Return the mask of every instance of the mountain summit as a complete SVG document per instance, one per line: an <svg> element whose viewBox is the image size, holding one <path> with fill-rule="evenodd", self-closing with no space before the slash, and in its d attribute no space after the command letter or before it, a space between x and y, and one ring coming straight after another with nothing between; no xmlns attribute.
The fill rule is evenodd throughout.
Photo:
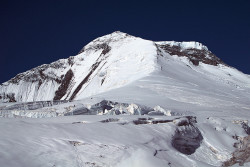
<svg viewBox="0 0 250 167"><path fill-rule="evenodd" d="M98 38L92 41L82 48L78 55L70 57L67 59L61 59L50 64L45 64L19 74L8 81L0 85L0 97L1 101L8 102L15 101L20 102L50 100L73 100L80 99L125 86L148 76L162 76L174 79L178 83L190 86L190 82L197 87L207 87L207 82L230 86L237 88L248 87L250 82L249 77L235 69L228 66L224 63L203 45L197 42L180 42L170 41L156 42L135 37L122 32L117 31Z"/></svg>
<svg viewBox="0 0 250 167"><path fill-rule="evenodd" d="M205 46L197 42L180 42L170 41L156 42L139 38L120 32L115 32L94 40L82 48L78 55L40 66L20 74L0 86L0 100L7 103L0 103L0 139L1 151L0 164L7 166L70 166L88 167L107 166L113 167L134 166L166 167L193 166L203 167L241 165L245 163L249 166L250 130L249 122L250 100L250 77L224 63ZM24 152L26 157L19 158ZM42 118L40 119L22 119L24 118Z"/></svg>

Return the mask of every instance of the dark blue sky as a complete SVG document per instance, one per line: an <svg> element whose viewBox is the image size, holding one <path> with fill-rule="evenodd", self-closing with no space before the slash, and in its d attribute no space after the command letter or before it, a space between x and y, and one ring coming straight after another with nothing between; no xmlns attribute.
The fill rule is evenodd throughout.
<svg viewBox="0 0 250 167"><path fill-rule="evenodd" d="M1 0L0 7L0 83L4 82L20 73L42 64L47 64L59 59L68 57L77 54L80 49L89 42L96 38L110 33L117 30L136 36L151 40L159 41L164 40L187 41L197 41L202 43L207 46L211 51L228 64L250 75L250 0L225 1L221 0L216 1L210 0L206 1L178 0L161 0L141 1L139 0L127 1L75 0L42 0L23 1L17 0Z"/></svg>

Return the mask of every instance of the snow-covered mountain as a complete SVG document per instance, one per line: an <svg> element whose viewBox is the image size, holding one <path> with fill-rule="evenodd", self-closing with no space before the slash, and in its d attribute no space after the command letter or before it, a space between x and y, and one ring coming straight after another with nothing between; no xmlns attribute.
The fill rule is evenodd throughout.
<svg viewBox="0 0 250 167"><path fill-rule="evenodd" d="M51 100L72 100L84 98L127 85L141 78L159 73L177 80L178 83L195 86L204 86L202 82L220 82L220 85L231 86L239 88L250 86L250 80L248 76L226 65L205 46L197 42L155 42L135 37L119 31L96 39L88 44L80 51L78 55L70 57L67 59L61 59L53 63L40 66L19 74L10 80L0 85L0 97L1 101L14 101L21 102ZM182 76L185 76L185 82Z"/></svg>
<svg viewBox="0 0 250 167"><path fill-rule="evenodd" d="M191 167L235 166L242 165L249 166L250 158L249 150L250 146L250 129L249 125L250 117L250 76L241 72L234 68L227 65L217 57L205 46L197 42L179 42L171 41L155 42L139 38L120 32L114 33L98 38L88 44L75 56L59 60L50 64L40 66L20 74L0 86L0 105L0 162L1 166L24 167L45 166L50 167L67 166L82 167L122 167L126 166L135 167ZM42 118L40 119L23 119L25 118Z"/></svg>

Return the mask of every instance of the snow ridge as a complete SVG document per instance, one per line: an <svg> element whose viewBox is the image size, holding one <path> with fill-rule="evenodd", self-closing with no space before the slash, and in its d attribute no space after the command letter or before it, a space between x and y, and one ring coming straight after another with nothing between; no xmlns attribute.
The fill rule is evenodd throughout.
<svg viewBox="0 0 250 167"><path fill-rule="evenodd" d="M208 51L208 48L204 45L201 43L193 41L188 42L184 42L168 41L159 41L161 42L156 42L156 44L165 45L167 45L165 44L172 46L170 47L176 46L180 47L182 50L191 49L206 50Z"/></svg>
<svg viewBox="0 0 250 167"><path fill-rule="evenodd" d="M50 64L42 65L20 74L8 81L0 85L0 101L4 102L13 101L24 102L35 101L58 100L73 100L80 99L95 95L128 85L142 78L153 75L161 71L167 75L177 69L182 69L183 64L193 69L188 75L192 76L190 79L197 75L197 73L210 77L217 82L219 79L223 84L227 84L235 87L250 86L249 77L235 69L228 67L205 46L198 42L177 42L173 41L155 42L132 36L122 32L118 31L98 38L92 41L82 48L78 55L69 57L68 59L61 59ZM171 61L173 67L163 70L167 61ZM216 78L210 74L213 69L213 75L216 74ZM182 71L175 76L182 76ZM175 58L176 55L180 58ZM204 66L205 63L209 66Z"/></svg>

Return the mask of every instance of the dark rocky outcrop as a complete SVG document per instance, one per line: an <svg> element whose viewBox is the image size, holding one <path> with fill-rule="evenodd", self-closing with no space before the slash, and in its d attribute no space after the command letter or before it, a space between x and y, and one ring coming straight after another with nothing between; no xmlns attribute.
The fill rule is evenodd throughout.
<svg viewBox="0 0 250 167"><path fill-rule="evenodd" d="M159 48L163 49L163 50L171 55L176 55L182 57L184 56L188 58L193 64L197 66L199 63L200 62L207 64L213 65L215 66L219 64L224 64L224 65L226 64L222 61L210 51L205 49L198 49L194 48L186 49L183 50L180 46L176 45L172 46L168 44L156 44Z"/></svg>
<svg viewBox="0 0 250 167"><path fill-rule="evenodd" d="M198 128L194 126L194 124L196 121L195 117L185 117L188 119L184 119L180 121L178 121L177 126L179 126L176 130L174 135L172 138L172 145L175 149L184 154L189 155L193 154L196 150L198 148L199 148L201 143L203 139L201 133Z"/></svg>
<svg viewBox="0 0 250 167"><path fill-rule="evenodd" d="M242 125L242 127L249 136L250 134L250 128L248 124L248 123L243 122Z"/></svg>
<svg viewBox="0 0 250 167"><path fill-rule="evenodd" d="M157 124L166 123L173 122L173 120L164 120L166 119L158 120L154 120L154 118L149 118L151 117L147 118L138 118L138 119L133 121L133 122L135 125L146 124Z"/></svg>
<svg viewBox="0 0 250 167"><path fill-rule="evenodd" d="M105 43L104 43L100 45L96 45L94 46L98 48L99 49L103 49L101 54L97 60L91 67L90 71L89 72L82 81L77 87L74 91L70 98L70 100L73 100L77 94L81 89L84 84L88 81L90 77L99 66L103 60L104 59L105 59L104 55L106 55L111 49L111 47ZM103 64L104 65L106 62L103 63Z"/></svg>
<svg viewBox="0 0 250 167"><path fill-rule="evenodd" d="M15 95L14 93L7 93L9 94L2 93L4 94L0 94L0 101L7 102L16 102Z"/></svg>
<svg viewBox="0 0 250 167"><path fill-rule="evenodd" d="M44 71L49 68L55 69L55 70L60 68L64 68L65 65L66 64L60 61L57 61L50 64L45 64L32 69L26 72L22 73L21 73L17 75L13 78L8 81L9 83L18 84L22 79L22 81L31 82L42 82L45 80L50 80L54 81L58 83L61 83L61 78L54 74L53 73L45 74Z"/></svg>
<svg viewBox="0 0 250 167"><path fill-rule="evenodd" d="M117 118L110 118L106 119L99 122L105 123L114 122L118 122L120 120Z"/></svg>
<svg viewBox="0 0 250 167"><path fill-rule="evenodd" d="M74 63L74 57L72 56L68 58L68 63L71 67Z"/></svg>
<svg viewBox="0 0 250 167"><path fill-rule="evenodd" d="M200 132L197 127L191 126L186 126L183 130L177 129L174 136L173 137L172 142L172 146L180 152L184 154L189 155L193 154L196 150L196 149L200 147L201 142L203 138Z"/></svg>
<svg viewBox="0 0 250 167"><path fill-rule="evenodd" d="M249 163L250 161L250 135L249 135L245 137L239 142L241 143L237 143L238 145L238 149L235 150L232 154L232 158L231 158L227 161L226 161L221 165L225 167L233 166L235 164L239 163L240 166L244 166L245 163Z"/></svg>
<svg viewBox="0 0 250 167"><path fill-rule="evenodd" d="M77 87L70 98L70 100L73 100L77 94L81 89L83 85L87 82L92 74L97 68L101 62L97 62L93 64L90 71L85 77L82 81Z"/></svg>
<svg viewBox="0 0 250 167"><path fill-rule="evenodd" d="M111 48L110 47L107 43L103 42L105 43L98 44L100 43L96 44L95 44L87 48L85 47L82 48L78 54L79 54L86 51L91 50L98 50L103 49L103 54L105 54L109 52Z"/></svg>
<svg viewBox="0 0 250 167"><path fill-rule="evenodd" d="M58 89L55 93L54 99L52 100L61 100L61 99L66 93L73 77L74 77L74 75L71 69L70 68L64 77L61 84Z"/></svg>

